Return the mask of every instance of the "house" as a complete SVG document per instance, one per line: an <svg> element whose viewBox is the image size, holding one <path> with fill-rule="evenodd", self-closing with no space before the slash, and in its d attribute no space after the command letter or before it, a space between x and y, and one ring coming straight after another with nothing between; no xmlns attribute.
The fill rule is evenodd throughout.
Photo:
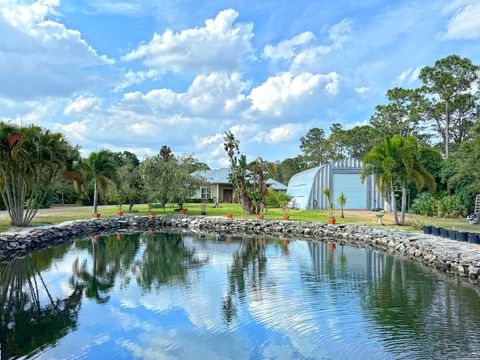
<svg viewBox="0 0 480 360"><path fill-rule="evenodd" d="M229 180L229 168L220 168L222 169L208 170L200 170L193 173L195 175L204 178L205 184L198 189L194 194L194 198L207 200L215 202L233 202L233 187ZM277 191L287 191L287 187L273 179L268 179L266 182L267 186Z"/></svg>
<svg viewBox="0 0 480 360"><path fill-rule="evenodd" d="M199 199L210 200L214 202L233 202L233 186L229 182L229 168L220 168L222 169L208 170L198 170L192 174L204 178L205 184L198 189L195 193L194 198Z"/></svg>
<svg viewBox="0 0 480 360"><path fill-rule="evenodd" d="M373 175L367 176L363 183L361 177L362 161L351 158L347 158L341 160L335 161L295 174L289 181L287 193L292 196L291 207L301 209L327 209L327 199L323 193L324 187L328 187L330 191L335 208L339 208L337 200L343 191L347 199L345 209L363 209L370 210L378 208L385 208L385 203L383 197L376 188Z"/></svg>
<svg viewBox="0 0 480 360"><path fill-rule="evenodd" d="M270 178L264 183L266 183L268 187L276 191L285 192L287 192L287 186L271 178Z"/></svg>

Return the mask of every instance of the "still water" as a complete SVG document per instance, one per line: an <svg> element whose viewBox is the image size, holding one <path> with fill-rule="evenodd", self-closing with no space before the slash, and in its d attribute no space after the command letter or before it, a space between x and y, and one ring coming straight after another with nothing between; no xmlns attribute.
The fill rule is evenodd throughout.
<svg viewBox="0 0 480 360"><path fill-rule="evenodd" d="M480 296L475 289L409 260L394 257L374 250L301 241L291 241L261 237L237 237L190 234L143 233L90 238L61 245L0 265L0 333L1 359L30 357L44 359L125 359L129 358L164 359L453 359L480 358Z"/></svg>

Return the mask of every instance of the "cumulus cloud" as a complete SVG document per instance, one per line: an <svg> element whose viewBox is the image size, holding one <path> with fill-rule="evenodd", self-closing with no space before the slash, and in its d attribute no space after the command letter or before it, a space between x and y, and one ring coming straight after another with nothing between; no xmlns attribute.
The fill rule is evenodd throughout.
<svg viewBox="0 0 480 360"><path fill-rule="evenodd" d="M238 68L245 57L253 52L250 40L254 37L252 24L236 22L239 13L231 8L218 13L214 19L206 19L204 27L198 27L177 32L168 29L162 34L155 33L151 41L140 45L134 50L122 58L127 61L141 60L145 66L155 69L161 72L170 71L182 73L189 72L233 71Z"/></svg>
<svg viewBox="0 0 480 360"><path fill-rule="evenodd" d="M94 77L85 70L94 66L112 63L104 56L99 56L95 50L83 39L79 31L73 30L52 19L59 15L56 9L59 4L59 0L40 0L30 5L17 5L6 6L0 10L0 57L1 61L0 72L0 92L10 97L17 98L30 98L38 96L67 96L91 83Z"/></svg>
<svg viewBox="0 0 480 360"><path fill-rule="evenodd" d="M444 12L449 18L446 30L442 36L442 38L447 40L462 39L473 39L480 38L480 2L476 0L457 0L451 2L445 7Z"/></svg>
<svg viewBox="0 0 480 360"><path fill-rule="evenodd" d="M80 96L72 100L68 103L64 111L65 116L66 115L79 114L88 112L100 105L100 100L93 96Z"/></svg>
<svg viewBox="0 0 480 360"><path fill-rule="evenodd" d="M323 94L336 95L338 92L340 77L337 73L333 72L326 74L315 74L308 72L303 73L296 76L289 72L285 72L279 75L270 77L262 84L252 90L249 97L252 101L252 109L275 116L281 116L287 109L296 105L301 105Z"/></svg>
<svg viewBox="0 0 480 360"><path fill-rule="evenodd" d="M362 86L360 87L355 87L355 92L360 95L364 95L369 93L371 91L370 87Z"/></svg>
<svg viewBox="0 0 480 360"><path fill-rule="evenodd" d="M331 27L328 32L328 44L316 44L316 37L312 32L308 31L302 33L290 39L281 42L275 45L267 44L264 49L263 53L263 57L272 60L282 60L290 62L290 72L317 71L322 57L332 52L332 51L341 49L346 41L350 39L352 31L352 21L349 19L344 19Z"/></svg>
<svg viewBox="0 0 480 360"><path fill-rule="evenodd" d="M208 116L209 118L241 113L250 106L250 102L244 94L250 86L248 82L243 82L240 75L237 73L228 74L223 72L216 72L206 75L197 75L185 93L177 93L169 89L158 89L152 90L145 94L138 92L125 93L124 98L124 105L140 109L143 107L149 107L159 112L168 113L181 113L188 116Z"/></svg>
<svg viewBox="0 0 480 360"><path fill-rule="evenodd" d="M275 127L270 130L265 134L262 135L255 140L262 142L264 141L268 143L275 144L290 141L296 138L302 130L303 127L299 124L288 123L277 127Z"/></svg>

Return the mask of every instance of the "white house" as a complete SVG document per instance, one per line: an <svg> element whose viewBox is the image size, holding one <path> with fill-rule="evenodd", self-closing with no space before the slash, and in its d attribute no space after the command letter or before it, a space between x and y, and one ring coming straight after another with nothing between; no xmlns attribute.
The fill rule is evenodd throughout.
<svg viewBox="0 0 480 360"><path fill-rule="evenodd" d="M222 169L208 170L200 170L193 173L195 175L204 178L205 184L198 189L194 194L194 198L207 200L215 202L233 202L233 187L229 180L229 168L220 168ZM287 191L287 186L273 179L267 179L266 184L274 190L279 191Z"/></svg>

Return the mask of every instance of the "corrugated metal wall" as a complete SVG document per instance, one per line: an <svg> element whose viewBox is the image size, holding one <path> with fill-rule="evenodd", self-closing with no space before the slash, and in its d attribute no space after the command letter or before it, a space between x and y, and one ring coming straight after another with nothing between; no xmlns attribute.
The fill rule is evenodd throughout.
<svg viewBox="0 0 480 360"><path fill-rule="evenodd" d="M289 182L287 194L288 193L294 196L298 196L298 183L301 182L304 186L302 189L303 194L302 201L297 202L298 208L305 209L327 209L327 199L323 194L323 188L328 187L333 195L334 185L333 181L334 177L333 175L337 173L350 174L360 176L362 165L360 160L352 158L346 158L341 160L335 161L310 170L315 171L307 171L294 175ZM377 207L383 208L384 204L383 198L376 188L374 182L374 176L369 176L365 179L367 192L366 197L367 201L366 208L370 210ZM309 181L305 181L304 176L308 173ZM348 207L348 199L347 201L347 209Z"/></svg>

